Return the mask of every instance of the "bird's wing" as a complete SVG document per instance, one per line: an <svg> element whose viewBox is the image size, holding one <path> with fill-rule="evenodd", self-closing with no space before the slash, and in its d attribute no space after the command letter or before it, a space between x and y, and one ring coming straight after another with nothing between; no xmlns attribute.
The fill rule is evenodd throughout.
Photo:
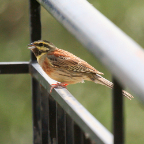
<svg viewBox="0 0 144 144"><path fill-rule="evenodd" d="M61 52L58 54L55 53L51 55L48 55L47 57L52 65L55 67L65 69L71 71L85 73L89 73L104 74L100 72L93 67L83 60L70 53L66 51L62 52L64 53Z"/></svg>

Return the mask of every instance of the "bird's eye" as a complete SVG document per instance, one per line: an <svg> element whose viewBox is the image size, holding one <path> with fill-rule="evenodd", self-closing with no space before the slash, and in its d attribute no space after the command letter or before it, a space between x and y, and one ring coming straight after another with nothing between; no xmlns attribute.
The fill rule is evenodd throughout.
<svg viewBox="0 0 144 144"><path fill-rule="evenodd" d="M39 43L39 46L43 46L43 43Z"/></svg>

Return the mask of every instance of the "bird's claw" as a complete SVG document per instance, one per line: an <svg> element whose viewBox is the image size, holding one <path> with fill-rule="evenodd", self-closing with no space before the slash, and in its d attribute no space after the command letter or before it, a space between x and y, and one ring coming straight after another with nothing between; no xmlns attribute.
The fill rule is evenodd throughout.
<svg viewBox="0 0 144 144"><path fill-rule="evenodd" d="M68 88L66 86L69 84L57 83L55 84L51 84L50 93L51 93L54 88L58 88L59 86L63 88Z"/></svg>

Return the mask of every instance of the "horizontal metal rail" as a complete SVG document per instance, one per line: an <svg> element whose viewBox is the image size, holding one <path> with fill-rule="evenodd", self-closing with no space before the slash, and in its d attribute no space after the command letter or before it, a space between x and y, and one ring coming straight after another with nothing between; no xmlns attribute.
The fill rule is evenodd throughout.
<svg viewBox="0 0 144 144"><path fill-rule="evenodd" d="M56 89L52 91L52 96L56 101L71 117L79 126L84 132L88 134L89 137L93 140L98 143L108 144L112 144L113 142L113 135L100 123L75 99L69 92L68 90L64 89ZM49 85L55 82L53 80L46 75L46 74L37 63L32 63L30 66L30 71L31 75L47 90L48 94L51 86Z"/></svg>
<svg viewBox="0 0 144 144"><path fill-rule="evenodd" d="M127 86L132 92L136 93L139 97L144 103L144 78L143 74L144 70L144 52L140 46L124 33L116 26L98 11L90 4L84 0L71 0L67 1L63 0L36 0L48 11L72 34L90 51L105 65L120 82L123 86Z"/></svg>
<svg viewBox="0 0 144 144"><path fill-rule="evenodd" d="M0 74L18 74L29 73L29 62L0 62Z"/></svg>

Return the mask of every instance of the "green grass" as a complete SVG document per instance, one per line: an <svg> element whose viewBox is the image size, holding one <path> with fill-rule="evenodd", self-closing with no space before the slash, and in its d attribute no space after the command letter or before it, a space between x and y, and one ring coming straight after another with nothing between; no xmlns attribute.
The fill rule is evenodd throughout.
<svg viewBox="0 0 144 144"><path fill-rule="evenodd" d="M0 75L0 144L32 144L32 125L31 102L31 92L30 75L23 74L19 75ZM29 61L30 57L30 53L26 46L29 42L29 29L28 2L24 1L17 2L16 0L9 1L7 0L0 2L1 5L0 10L1 17L0 22L0 51L0 61ZM144 25L143 18L144 20L143 12L144 2L141 0L134 0L130 1L126 0L120 1L115 1L111 0L107 1L103 0L99 0L95 1L91 0L90 2L100 11L142 46L144 46ZM109 130L112 131L112 109L111 90L103 86L90 82L86 82L83 84L77 84L68 86L68 89L78 100L83 105ZM74 37L70 34L50 15L42 8L42 39L48 40L54 43L58 47L64 49L73 53L79 57L85 60L97 69L105 74L104 76L111 81L111 76L109 71L96 59L88 52L82 47L80 43L76 41ZM144 143L144 126L143 122L144 118L144 107L136 98L130 101L124 97L125 104L124 109L125 107L126 144L139 144Z"/></svg>

